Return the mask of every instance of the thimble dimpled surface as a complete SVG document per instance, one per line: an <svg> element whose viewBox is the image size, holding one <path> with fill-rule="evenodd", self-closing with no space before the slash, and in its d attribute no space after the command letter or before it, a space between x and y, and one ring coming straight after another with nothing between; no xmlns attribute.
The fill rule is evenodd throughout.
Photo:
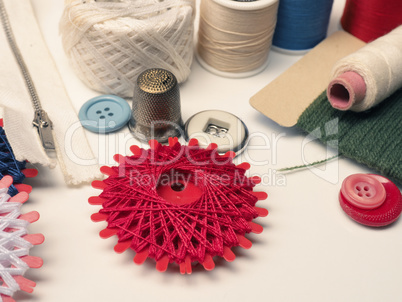
<svg viewBox="0 0 402 302"><path fill-rule="evenodd" d="M167 70L154 68L146 70L138 77L134 92L132 110L132 116L129 124L131 132L139 139L143 141L147 141L154 138L160 142L166 142L168 138L173 136L180 137L183 124L181 116L180 95L177 81L175 76Z"/></svg>

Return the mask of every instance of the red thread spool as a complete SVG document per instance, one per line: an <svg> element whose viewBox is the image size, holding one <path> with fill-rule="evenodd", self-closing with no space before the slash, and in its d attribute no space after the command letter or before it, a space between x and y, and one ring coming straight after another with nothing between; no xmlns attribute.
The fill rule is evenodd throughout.
<svg viewBox="0 0 402 302"><path fill-rule="evenodd" d="M402 1L398 0L347 0L345 6L341 22L343 29L358 38L366 42L372 41L386 34L398 26L402 24Z"/></svg>
<svg viewBox="0 0 402 302"><path fill-rule="evenodd" d="M232 261L236 258L231 248L238 246L248 249L252 244L245 236L248 232L261 233L263 227L251 221L260 216L266 216L269 211L255 206L257 201L267 198L266 192L254 192L253 187L261 181L259 177L248 178L245 174L250 165L245 163L235 166L232 161L235 153L229 152L222 156L218 154L216 144L212 144L205 149L199 147L197 140L191 139L188 146L181 146L176 138L169 140L169 146L163 146L155 141L150 141L151 149L145 150L135 146L131 146L132 156L115 155L115 160L119 163L119 167L102 167L101 171L109 177L103 181L93 181L92 187L104 190L99 196L89 198L89 204L102 205L102 209L91 216L93 221L107 221L107 227L99 233L101 237L106 238L115 235L119 238L115 248L115 252L122 252L129 248L137 252L133 262L141 264L148 258L155 259L157 271L165 271L170 263L179 264L181 274L192 273L192 263L198 262L207 270L212 270L215 265L212 257L219 256L228 261Z"/></svg>

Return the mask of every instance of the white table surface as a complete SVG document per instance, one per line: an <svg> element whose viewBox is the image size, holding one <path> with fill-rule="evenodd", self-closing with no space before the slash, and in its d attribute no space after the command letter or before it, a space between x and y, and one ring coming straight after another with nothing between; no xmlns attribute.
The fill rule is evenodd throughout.
<svg viewBox="0 0 402 302"><path fill-rule="evenodd" d="M88 205L87 198L101 193L87 185L76 188L67 187L58 168L51 170L39 167L39 176L26 181L34 187L30 199L23 207L23 212L35 210L41 214L40 220L30 226L30 233L43 233L46 239L43 245L32 248L31 253L44 259L43 268L28 270L27 277L38 283L32 294L19 293L14 297L19 301L58 302L155 301L226 301L230 302L257 301L402 301L402 220L397 221L391 227L374 229L362 226L349 219L339 206L338 193L342 180L350 174L374 172L350 159L340 158L313 170L308 169L295 173L280 175L277 169L302 164L302 156L311 161L327 158L326 147L314 142L305 145L305 135L298 130L282 128L249 106L249 98L302 57L281 54L271 51L269 66L260 74L244 79L221 78L206 71L195 60L188 81L181 86L182 113L184 121L201 110L218 109L229 111L243 119L253 137L249 148L238 160L253 163L249 174L263 176L263 183L255 189L269 193L269 198L256 204L269 210L269 216L255 220L265 228L262 234L246 236L254 242L251 250L235 249L237 257L234 262L217 261L217 267L211 272L196 268L192 275L181 275L177 269L161 273L156 270L153 260L139 266L132 263L133 251L117 254L112 250L117 238L101 239L97 233L107 225L92 222L89 217L101 207ZM33 5L46 42L55 60L76 110L88 99L99 94L85 86L74 74L63 51L58 30L58 22L63 9L63 0L32 0ZM114 165L112 157L115 153L125 153L129 146L138 142L130 137L127 127L120 133L101 138L88 132L90 143L102 164ZM335 0L330 25L329 32L337 31L345 0Z"/></svg>

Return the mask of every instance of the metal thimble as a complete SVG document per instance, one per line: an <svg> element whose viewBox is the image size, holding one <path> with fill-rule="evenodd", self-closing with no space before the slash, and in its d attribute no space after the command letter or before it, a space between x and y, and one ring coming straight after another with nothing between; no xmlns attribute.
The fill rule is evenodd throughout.
<svg viewBox="0 0 402 302"><path fill-rule="evenodd" d="M140 140L148 142L152 138L162 143L167 142L169 137L178 137L182 134L183 123L181 115L180 96L179 89L176 77L167 70L156 68L146 70L139 75L134 90L131 117L129 123L129 127L134 136Z"/></svg>

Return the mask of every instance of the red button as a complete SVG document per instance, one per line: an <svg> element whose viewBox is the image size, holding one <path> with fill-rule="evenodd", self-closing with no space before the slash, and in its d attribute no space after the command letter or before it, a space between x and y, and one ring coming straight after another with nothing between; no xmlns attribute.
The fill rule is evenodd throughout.
<svg viewBox="0 0 402 302"><path fill-rule="evenodd" d="M386 198L386 194L384 186L376 178L371 176L367 174L355 174L347 177L342 183L341 192L345 199L350 203L359 208L364 209L373 209L378 207L384 202Z"/></svg>
<svg viewBox="0 0 402 302"><path fill-rule="evenodd" d="M343 209L351 218L360 223L365 225L378 227L387 225L395 221L399 217L402 210L402 198L401 193L396 185L386 178L379 175L369 174L355 174L348 177L343 181L339 196L340 205Z"/></svg>

